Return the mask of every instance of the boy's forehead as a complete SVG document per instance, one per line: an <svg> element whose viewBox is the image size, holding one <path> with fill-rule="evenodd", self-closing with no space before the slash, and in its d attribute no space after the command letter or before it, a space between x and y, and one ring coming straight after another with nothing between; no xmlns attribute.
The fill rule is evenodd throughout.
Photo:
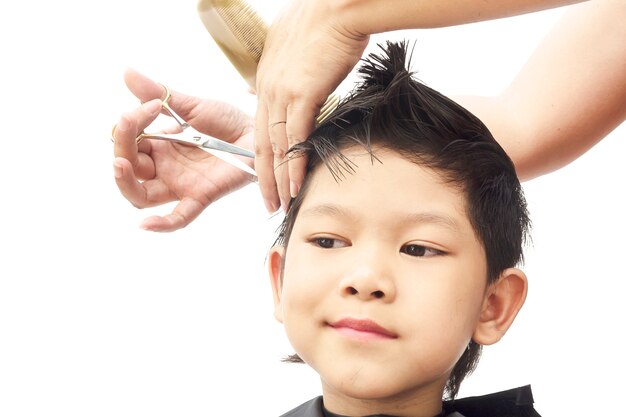
<svg viewBox="0 0 626 417"><path fill-rule="evenodd" d="M330 166L320 163L309 175L309 186L303 198L302 211L313 206L354 207L364 210L383 210L400 213L430 212L439 214L443 217L469 221L466 208L466 196L460 187L448 181L443 173L405 157L396 151L384 148L374 147L371 153L359 145L341 151L349 162L337 156Z"/></svg>
<svg viewBox="0 0 626 417"><path fill-rule="evenodd" d="M440 170L435 169L425 163L420 161L418 157L410 158L395 150L380 146L373 145L371 151L360 145L356 145L342 150L340 155L333 155L327 163L320 162L306 177L313 184L323 182L347 190L362 181L376 179L377 183L388 183L392 186L401 182L408 182L417 187L428 185L435 185L439 188L445 189L464 198L464 194L459 186L449 180L449 175ZM410 192L409 189L400 191Z"/></svg>

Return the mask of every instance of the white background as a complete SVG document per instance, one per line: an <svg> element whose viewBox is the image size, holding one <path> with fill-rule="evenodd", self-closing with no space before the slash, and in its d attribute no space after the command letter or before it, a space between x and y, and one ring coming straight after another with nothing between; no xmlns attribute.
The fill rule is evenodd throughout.
<svg viewBox="0 0 626 417"><path fill-rule="evenodd" d="M320 393L318 379L306 366L282 364L279 359L291 351L280 326L273 320L270 288L263 264L279 219L269 219L254 185L213 204L192 226L169 235L140 231L139 222L150 214L168 212L172 205L141 211L134 208L118 193L113 180L110 129L121 113L137 105L121 80L124 68L129 65L182 92L228 101L252 113L255 103L242 79L215 45L197 17L195 1L158 2L143 0L93 2L36 0L28 2L5 2L0 6L2 143L0 153L0 416L275 416ZM622 345L624 310L624 179L624 125L581 158L560 171L524 184L534 224L534 246L528 250L525 268L531 282L528 302L510 332L500 344L486 348L479 369L463 386L461 395L475 395L532 383L538 410L545 416L608 415L619 410L613 403L623 396L625 366ZM383 39L418 39L413 65L422 81L446 94L495 94L507 84L564 8L525 16L446 29L412 31L375 37L370 46ZM251 2L269 22L284 3L256 1Z"/></svg>

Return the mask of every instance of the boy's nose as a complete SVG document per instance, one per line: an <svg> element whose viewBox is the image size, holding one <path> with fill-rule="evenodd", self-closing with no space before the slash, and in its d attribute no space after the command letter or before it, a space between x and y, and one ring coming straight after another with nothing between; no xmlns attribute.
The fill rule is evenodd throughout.
<svg viewBox="0 0 626 417"><path fill-rule="evenodd" d="M385 272L379 268L375 268L370 265L362 264L357 266L351 271L344 276L340 283L340 291L342 296L349 297L356 297L365 301L378 299L385 302L391 302L395 298L396 290L393 280L389 275L389 271Z"/></svg>

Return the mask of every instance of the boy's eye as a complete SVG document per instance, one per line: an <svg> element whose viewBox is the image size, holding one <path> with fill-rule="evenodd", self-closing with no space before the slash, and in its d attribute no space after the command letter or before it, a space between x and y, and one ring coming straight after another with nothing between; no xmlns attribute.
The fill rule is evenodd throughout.
<svg viewBox="0 0 626 417"><path fill-rule="evenodd" d="M317 237L319 238L314 238L310 241L314 244L322 248L330 249L333 248L339 248L347 246L346 243L338 239L325 237Z"/></svg>
<svg viewBox="0 0 626 417"><path fill-rule="evenodd" d="M411 256L418 257L426 257L440 255L444 253L438 250L415 244L409 244L403 246L400 250L401 252Z"/></svg>

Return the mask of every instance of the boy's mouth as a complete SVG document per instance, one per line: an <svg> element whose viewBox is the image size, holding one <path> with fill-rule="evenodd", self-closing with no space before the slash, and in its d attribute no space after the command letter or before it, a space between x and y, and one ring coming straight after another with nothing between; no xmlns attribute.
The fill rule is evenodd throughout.
<svg viewBox="0 0 626 417"><path fill-rule="evenodd" d="M355 338L368 340L371 339L396 339L398 335L388 330L371 320L363 319L345 318L337 321L328 323L329 326L335 329L345 336Z"/></svg>

